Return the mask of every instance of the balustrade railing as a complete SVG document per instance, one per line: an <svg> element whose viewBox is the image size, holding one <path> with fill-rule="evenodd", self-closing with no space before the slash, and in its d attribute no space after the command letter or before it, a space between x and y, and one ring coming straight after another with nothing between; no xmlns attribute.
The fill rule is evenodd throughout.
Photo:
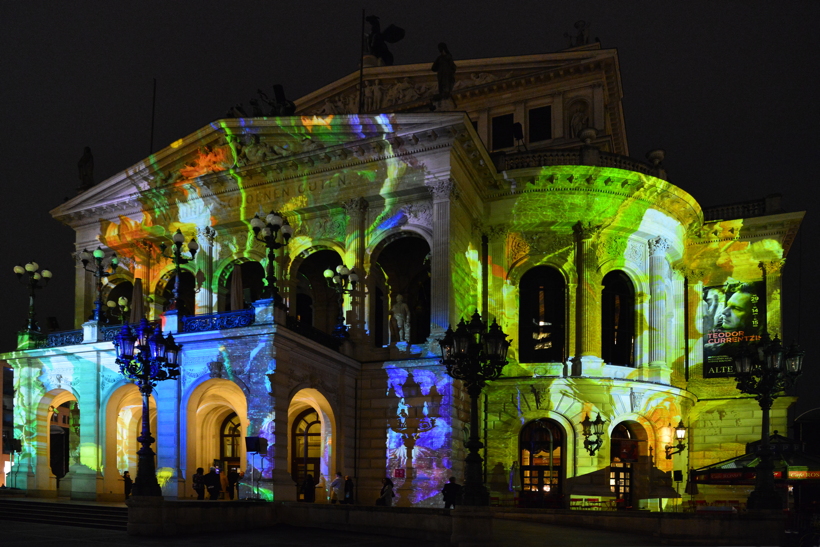
<svg viewBox="0 0 820 547"><path fill-rule="evenodd" d="M83 332L82 328L77 330L54 332L47 335L45 340L44 340L37 346L44 348L49 348L80 344L83 342Z"/></svg>
<svg viewBox="0 0 820 547"><path fill-rule="evenodd" d="M245 327L249 326L255 322L255 311L252 309L244 309L241 310L202 315L188 316L181 317L180 326L180 333L204 332L209 331Z"/></svg>
<svg viewBox="0 0 820 547"><path fill-rule="evenodd" d="M338 350L341 343L338 339L309 325L302 324L295 316L287 316L286 325L288 329L309 339L333 350Z"/></svg>

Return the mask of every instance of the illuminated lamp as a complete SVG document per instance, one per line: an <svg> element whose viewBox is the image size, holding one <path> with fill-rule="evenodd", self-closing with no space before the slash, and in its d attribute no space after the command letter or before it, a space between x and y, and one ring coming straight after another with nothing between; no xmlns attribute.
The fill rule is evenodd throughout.
<svg viewBox="0 0 820 547"><path fill-rule="evenodd" d="M675 437L677 441L677 445L665 445L666 459L672 459L672 455L680 453L687 447L683 442L685 440L687 429L684 425L681 419L675 429Z"/></svg>
<svg viewBox="0 0 820 547"><path fill-rule="evenodd" d="M49 270L45 269L40 272L38 263L31 261L24 266L19 264L13 267L13 270L21 284L27 287L29 294L29 305L27 321L23 333L39 333L40 329L36 321L35 315L35 300L36 296L35 291L44 288L52 278L52 274Z"/></svg>
<svg viewBox="0 0 820 547"><path fill-rule="evenodd" d="M798 345L796 342L792 342L788 353L786 357L786 367L787 373L794 374L799 374L802 369L803 360L805 353Z"/></svg>
<svg viewBox="0 0 820 547"><path fill-rule="evenodd" d="M287 246L292 235L293 231L287 219L277 212L272 211L266 216L264 222L257 213L250 221L255 240L262 242L266 245L267 253L266 282L265 297L272 299L275 305L282 306L282 300L276 285L276 278L273 266L276 260L276 250Z"/></svg>
<svg viewBox="0 0 820 547"><path fill-rule="evenodd" d="M471 400L470 427L470 436L466 446L468 454L465 460L465 475L463 489L463 504L469 506L489 506L489 493L483 483L483 460L479 452L484 446L479 437L479 423L478 400L486 383L500 377L503 368L506 364L506 354L509 344L507 336L495 322L489 329L476 311L467 325L462 318L454 333L450 328L439 343L442 350L442 363L445 367L448 375L463 382Z"/></svg>
<svg viewBox="0 0 820 547"><path fill-rule="evenodd" d="M340 339L346 339L349 335L348 330L344 320L343 305L343 298L345 294L351 294L355 292L360 277L351 269L350 269L343 264L336 266L335 270L327 269L322 273L326 280L328 287L336 292L339 311L337 318L337 323L333 331L333 336Z"/></svg>
<svg viewBox="0 0 820 547"><path fill-rule="evenodd" d="M199 247L198 243L193 237L188 244L187 249L189 254L188 258L182 255L182 248L186 238L179 228L172 236L172 249L170 255L165 252L168 247L164 241L160 245L161 255L166 258L172 259L174 263L175 280L172 292L173 297L168 310L179 310L180 301L180 288L181 266L194 260Z"/></svg>
<svg viewBox="0 0 820 547"><path fill-rule="evenodd" d="M115 252L106 260L106 253L100 246L92 252L85 250L81 252L79 258L84 270L91 273L96 280L96 298L94 303L93 320L99 323L102 319L102 291L105 279L115 273L118 265L118 259Z"/></svg>

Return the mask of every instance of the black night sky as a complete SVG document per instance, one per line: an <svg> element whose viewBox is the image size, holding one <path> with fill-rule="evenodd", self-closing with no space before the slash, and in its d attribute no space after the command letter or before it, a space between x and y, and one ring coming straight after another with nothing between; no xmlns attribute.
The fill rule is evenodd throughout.
<svg viewBox="0 0 820 547"><path fill-rule="evenodd" d="M664 148L670 181L693 195L704 206L743 201L782 192L786 211L807 210L807 217L786 265L785 292L786 342L798 336L807 354L800 410L817 407L811 391L820 384L818 333L820 300L815 281L820 262L810 243L818 240L820 209L816 196L820 102L817 98L820 49L820 3L804 1L691 1L687 2L599 1L572 2L528 1L500 3L482 0L346 2L285 2L200 0L196 2L0 2L0 101L4 198L0 206L0 233L4 233L0 270L5 276L5 309L0 320L0 351L10 351L26 316L27 293L11 272L14 265L33 260L54 271L54 281L37 295L38 318L57 316L62 329L71 329L74 281L73 232L50 217L48 211L77 193L77 163L86 145L94 151L96 181L102 181L149 155L153 77L157 79L155 151L223 116L229 106L255 98L257 89L281 83L292 100L357 70L362 7L379 16L383 25L394 23L406 29L406 39L390 47L398 64L434 61L437 43L445 40L456 60L553 52L566 48L565 33L574 33L573 23L581 18L591 23L590 36L619 51L630 154L639 159L651 148Z"/></svg>

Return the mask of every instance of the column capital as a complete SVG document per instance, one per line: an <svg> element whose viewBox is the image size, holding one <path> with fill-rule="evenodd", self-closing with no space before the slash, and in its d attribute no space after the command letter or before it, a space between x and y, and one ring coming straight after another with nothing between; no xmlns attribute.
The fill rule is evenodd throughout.
<svg viewBox="0 0 820 547"><path fill-rule="evenodd" d="M779 273L785 264L786 259L777 259L775 260L763 261L759 262L759 267L765 275L769 275Z"/></svg>
<svg viewBox="0 0 820 547"><path fill-rule="evenodd" d="M368 206L367 200L361 197L356 197L342 202L341 204L344 209L348 215L352 217L356 214L360 214L367 210Z"/></svg>
<svg viewBox="0 0 820 547"><path fill-rule="evenodd" d="M579 220L573 227L573 231L580 240L589 239L600 233L602 229L602 225L596 225L591 222Z"/></svg>
<svg viewBox="0 0 820 547"><path fill-rule="evenodd" d="M662 236L658 236L648 240L648 244L649 248L650 256L664 256L666 252L671 245L670 241Z"/></svg>
<svg viewBox="0 0 820 547"><path fill-rule="evenodd" d="M458 192L454 181L451 177L446 179L434 179L426 181L425 185L432 196L434 200L441 200L454 199L458 197Z"/></svg>

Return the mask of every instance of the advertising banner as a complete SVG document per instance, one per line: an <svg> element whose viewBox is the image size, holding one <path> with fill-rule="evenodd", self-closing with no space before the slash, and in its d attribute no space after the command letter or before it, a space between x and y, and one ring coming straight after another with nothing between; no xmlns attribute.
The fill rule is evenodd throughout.
<svg viewBox="0 0 820 547"><path fill-rule="evenodd" d="M704 353L703 378L730 377L734 375L734 357L740 348L741 342L752 343L759 340L766 312L765 305L764 285L762 281L745 283L733 281L717 286L704 287L703 292L703 313Z"/></svg>

